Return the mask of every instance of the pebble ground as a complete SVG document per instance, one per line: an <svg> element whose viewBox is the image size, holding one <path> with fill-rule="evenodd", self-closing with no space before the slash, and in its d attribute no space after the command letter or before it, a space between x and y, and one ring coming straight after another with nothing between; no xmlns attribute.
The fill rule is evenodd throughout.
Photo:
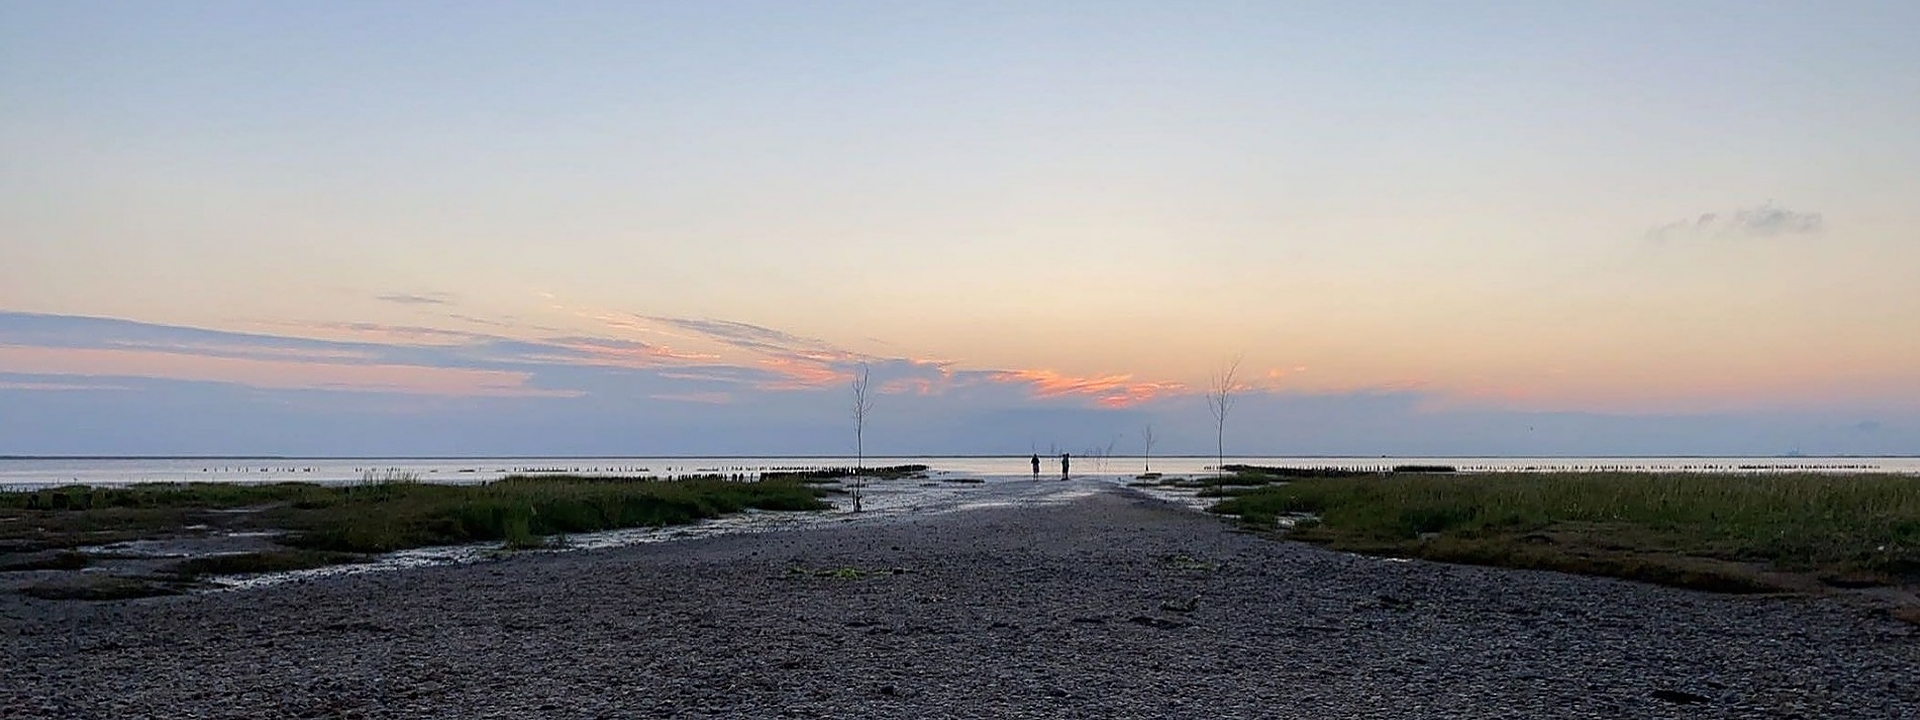
<svg viewBox="0 0 1920 720"><path fill-rule="evenodd" d="M1807 598L1719 596L1595 578L1365 558L1238 532L1225 523L1106 484L1059 505L1022 504L1022 482L985 486L978 508L800 530L723 536L604 550L529 554L494 562L364 574L247 590L108 603L0 599L0 717L10 718L1421 718L1920 718L1920 635L1915 628L1836 601Z"/></svg>

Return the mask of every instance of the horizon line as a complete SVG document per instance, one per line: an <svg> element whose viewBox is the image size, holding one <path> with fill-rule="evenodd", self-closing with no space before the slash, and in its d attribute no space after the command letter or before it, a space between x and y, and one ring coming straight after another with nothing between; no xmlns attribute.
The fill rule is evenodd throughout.
<svg viewBox="0 0 1920 720"><path fill-rule="evenodd" d="M621 459L672 460L723 459L792 459L801 460L854 458L854 455L777 454L633 455L234 455L206 454L158 455L56 455L0 454L0 461L29 460L428 460L616 460ZM1852 454L1804 455L1782 454L1570 454L1509 455L1497 454L1451 455L1442 454L1422 455L1281 454L1243 454L1223 456L1227 459L1520 459L1809 459L1836 458L1887 459L1920 459L1920 454ZM1033 453L1023 454L901 454L864 456L868 459L982 459L1030 457ZM1166 454L1162 455L1110 454L1105 458L1125 458L1210 459L1220 457L1212 454Z"/></svg>

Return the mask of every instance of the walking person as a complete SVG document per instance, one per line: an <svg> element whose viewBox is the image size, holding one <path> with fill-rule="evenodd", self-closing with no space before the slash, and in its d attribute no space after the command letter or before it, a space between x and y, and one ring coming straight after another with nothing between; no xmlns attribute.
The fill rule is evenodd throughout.
<svg viewBox="0 0 1920 720"><path fill-rule="evenodd" d="M1061 463L1062 480L1069 480L1070 472L1070 453L1062 453L1060 461Z"/></svg>
<svg viewBox="0 0 1920 720"><path fill-rule="evenodd" d="M1037 480L1041 463L1036 452L1031 458L1031 464L1033 479Z"/></svg>

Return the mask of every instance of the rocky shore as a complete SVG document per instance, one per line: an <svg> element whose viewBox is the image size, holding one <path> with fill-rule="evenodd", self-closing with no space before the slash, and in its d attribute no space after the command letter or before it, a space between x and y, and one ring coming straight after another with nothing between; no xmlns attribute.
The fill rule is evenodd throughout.
<svg viewBox="0 0 1920 720"><path fill-rule="evenodd" d="M1065 503L1028 504L1028 496L1068 484L996 481L979 488L978 503L942 512L589 551L525 554L498 561L348 576L245 590L104 604L0 598L0 712L5 718L491 718L787 717L1590 718L1920 718L1920 631L1843 602L1809 598L1719 596L1595 578L1364 558L1237 532L1226 523L1101 482Z"/></svg>

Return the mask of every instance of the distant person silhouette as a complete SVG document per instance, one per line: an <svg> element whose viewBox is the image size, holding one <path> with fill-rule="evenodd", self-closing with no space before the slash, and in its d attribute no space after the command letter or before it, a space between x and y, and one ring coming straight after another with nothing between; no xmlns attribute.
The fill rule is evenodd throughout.
<svg viewBox="0 0 1920 720"><path fill-rule="evenodd" d="M1033 477L1037 480L1040 469L1041 462L1036 453L1031 456L1031 465Z"/></svg>
<svg viewBox="0 0 1920 720"><path fill-rule="evenodd" d="M1061 460L1062 480L1068 480L1070 473L1070 454L1066 453L1062 453Z"/></svg>

